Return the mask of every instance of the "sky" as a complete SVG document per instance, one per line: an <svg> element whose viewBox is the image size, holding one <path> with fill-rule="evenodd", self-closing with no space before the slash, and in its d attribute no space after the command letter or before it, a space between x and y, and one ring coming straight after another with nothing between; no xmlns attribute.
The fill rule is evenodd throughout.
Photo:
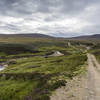
<svg viewBox="0 0 100 100"><path fill-rule="evenodd" d="M3 33L6 34L31 33L43 33L43 34L55 36L60 37L67 37L83 35L99 34L100 32L100 0L0 0L0 33L3 34Z"/></svg>

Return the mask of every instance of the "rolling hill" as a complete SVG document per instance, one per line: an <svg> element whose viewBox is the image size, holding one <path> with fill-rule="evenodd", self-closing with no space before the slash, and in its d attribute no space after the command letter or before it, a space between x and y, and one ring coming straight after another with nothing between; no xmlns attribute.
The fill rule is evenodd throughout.
<svg viewBox="0 0 100 100"><path fill-rule="evenodd" d="M1 37L5 38L9 38L10 36L10 38L15 37L25 37L38 38L54 38L51 36L37 33L24 33L22 34L0 34L0 38L3 38Z"/></svg>
<svg viewBox="0 0 100 100"><path fill-rule="evenodd" d="M100 34L96 34L92 35L88 35L76 37L71 38L71 39L82 40L100 40Z"/></svg>

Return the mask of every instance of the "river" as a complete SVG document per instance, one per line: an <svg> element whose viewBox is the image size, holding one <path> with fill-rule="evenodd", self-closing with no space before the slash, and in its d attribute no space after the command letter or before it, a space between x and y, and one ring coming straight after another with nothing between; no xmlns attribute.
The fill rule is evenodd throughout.
<svg viewBox="0 0 100 100"><path fill-rule="evenodd" d="M6 68L0 65L0 71L5 69Z"/></svg>

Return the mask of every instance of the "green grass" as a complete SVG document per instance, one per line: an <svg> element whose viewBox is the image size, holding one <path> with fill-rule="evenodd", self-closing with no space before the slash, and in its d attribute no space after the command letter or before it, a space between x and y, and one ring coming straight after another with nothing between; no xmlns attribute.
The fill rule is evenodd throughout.
<svg viewBox="0 0 100 100"><path fill-rule="evenodd" d="M76 54L76 55L67 56L55 57L51 57L47 58L43 57L33 57L29 58L21 59L16 60L16 64L8 65L10 66L3 71L1 72L4 73L4 72L11 73L21 73L30 72L34 72L38 71L36 72L49 73L53 73L66 70L69 70L69 68L73 67L75 71L75 67L84 63L85 62L81 62L84 61L86 59L85 55ZM80 62L77 60L80 59Z"/></svg>
<svg viewBox="0 0 100 100"><path fill-rule="evenodd" d="M1 92L0 93L0 100L23 100L27 95L31 94L31 97L35 100L34 98L40 98L39 100L47 100L49 99L49 96L52 92L53 91L60 86L65 85L66 78L67 79L71 79L75 76L82 73L85 69L84 70L85 66L84 65L87 59L86 55L84 54L80 55L81 54L77 55L66 56L58 57L52 57L48 58L38 57L34 57L25 59L21 59L17 60L17 64L11 65L3 71L0 73L5 75L5 78L3 79L2 80L3 76L1 77L0 86L0 90L4 90ZM23 77L21 77L20 73L23 73L24 75L24 77L28 75L27 73L36 73L34 72L40 73L39 77L38 74L35 78L38 77L38 79L30 78L33 75L29 75L31 76L27 78L26 79L28 80L24 80ZM47 94L45 92L43 96L40 92L43 92L44 91L48 91ZM34 92L36 88L37 91L39 89L40 91L36 93ZM14 73L16 75L17 79L13 77ZM41 79L43 73L44 75L42 79L42 82ZM49 78L44 78L48 76L49 74ZM44 98L48 98L48 99L44 99ZM35 84L36 82L37 84L37 85ZM3 95L7 94L6 95L6 96ZM11 74L10 76L8 75ZM9 76L8 78L6 77ZM17 94L16 92L17 90ZM35 97L34 96L35 94Z"/></svg>
<svg viewBox="0 0 100 100"><path fill-rule="evenodd" d="M92 45L92 46L90 50L89 49L89 53L92 53L94 56L95 54L95 56L100 63L100 44L96 43L98 44Z"/></svg>
<svg viewBox="0 0 100 100"><path fill-rule="evenodd" d="M48 39L41 42L40 41L42 40L25 40L20 40L20 42L24 43L26 50L28 48L29 51L27 52L22 52L24 50L22 50L16 54L7 54L8 51L6 50L0 53L1 54L0 61L2 62L11 60L15 60L15 63L8 63L8 67L2 71L0 73L0 100L31 100L29 99L36 100L49 100L50 98L50 96L54 90L62 86L64 86L67 81L78 75L85 73L86 69L86 65L87 57L85 53L84 52L84 48L78 45L73 45L70 47L68 47L67 42L68 41L62 40L55 40L53 41ZM51 51L59 51L65 54L63 55L65 56L53 57L45 57L49 52L53 52ZM9 43L9 46L12 47L12 41L16 41L12 39ZM37 53L29 52L33 50L34 52L34 50L41 51ZM18 51L20 47L19 44L21 43L17 42L17 47ZM13 43L14 49L14 53L16 53L16 45L15 43L15 47ZM7 46L3 45L3 49L7 48L5 47ZM23 48L23 44L21 44L22 46ZM35 47L35 49L32 48ZM7 41L9 40L8 38ZM11 50L10 53L12 50L11 48Z"/></svg>
<svg viewBox="0 0 100 100"><path fill-rule="evenodd" d="M34 88L36 84L36 81L32 82L34 81L30 81L26 80L28 81L19 80L15 81L17 80L10 80L12 79L6 80L1 78L0 81L0 92L1 90L0 95L0 100L22 100L27 94L31 93L31 89L35 89Z"/></svg>

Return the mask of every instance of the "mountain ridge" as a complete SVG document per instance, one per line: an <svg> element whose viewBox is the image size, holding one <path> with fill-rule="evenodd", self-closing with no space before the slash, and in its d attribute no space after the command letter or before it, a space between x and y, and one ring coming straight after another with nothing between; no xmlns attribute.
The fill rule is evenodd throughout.
<svg viewBox="0 0 100 100"><path fill-rule="evenodd" d="M0 38L4 37L5 38L13 37L11 38L16 37L25 37L38 38L62 38L63 40L63 37L57 37L49 35L37 33L22 33L20 34L0 34ZM74 37L69 37L71 38L64 37L64 39L70 39L81 40L79 39L84 40L89 39L90 40L91 39L100 40L100 34L95 34L91 35L85 35Z"/></svg>
<svg viewBox="0 0 100 100"><path fill-rule="evenodd" d="M84 40L88 39L91 40L100 40L100 34L94 34L92 35L86 35L74 37L73 37L69 39L74 39L79 40L77 39L81 40L79 39Z"/></svg>
<svg viewBox="0 0 100 100"><path fill-rule="evenodd" d="M0 34L0 37L26 37L39 38L55 38L52 36L38 33L22 33L20 34Z"/></svg>

